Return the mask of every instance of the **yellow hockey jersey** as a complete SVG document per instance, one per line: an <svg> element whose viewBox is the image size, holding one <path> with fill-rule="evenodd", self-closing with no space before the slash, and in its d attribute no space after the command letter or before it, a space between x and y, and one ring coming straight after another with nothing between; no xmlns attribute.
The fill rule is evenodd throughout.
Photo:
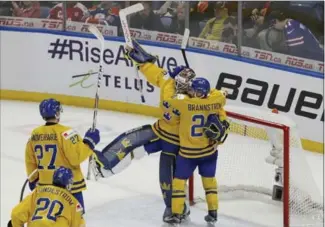
<svg viewBox="0 0 325 227"><path fill-rule="evenodd" d="M29 175L36 169L38 169L38 173L33 175L30 181L34 181L39 176L39 184L52 184L54 170L61 166L71 169L73 173L73 186L71 192L75 193L86 189L86 184L80 166L80 164L90 156L93 152L88 145L84 144L83 140L75 130L60 124L52 123L47 123L33 130L30 138L26 146L25 155L25 159L27 175Z"/></svg>
<svg viewBox="0 0 325 227"><path fill-rule="evenodd" d="M180 94L176 95L172 98L170 98L169 102L171 105L179 110L181 115L180 120L179 132L180 140L180 150L179 155L188 158L198 158L207 156L213 154L216 150L218 145L216 142L212 143L203 133L203 128L210 114L218 114L221 120L225 120L227 118L226 113L223 107L226 103L226 98L223 92L222 92L213 88L207 98L203 99L197 98L189 98L188 96Z"/></svg>
<svg viewBox="0 0 325 227"><path fill-rule="evenodd" d="M46 185L42 186L37 186L31 194L24 198L22 202L20 203L12 210L11 217L12 227L22 227L26 222L28 227L80 227L84 226L84 221L82 217L83 212L83 208L69 191L63 188L51 185Z"/></svg>
<svg viewBox="0 0 325 227"><path fill-rule="evenodd" d="M159 120L153 124L152 128L155 134L160 138L172 144L179 145L179 111L171 106L166 100L174 94L175 94L175 83L174 79L170 78L168 74L164 69L160 68L154 64L150 63L146 63L140 67L140 70L145 77L146 77L149 82L155 86L160 88L160 105L159 105L161 112L161 116Z"/></svg>

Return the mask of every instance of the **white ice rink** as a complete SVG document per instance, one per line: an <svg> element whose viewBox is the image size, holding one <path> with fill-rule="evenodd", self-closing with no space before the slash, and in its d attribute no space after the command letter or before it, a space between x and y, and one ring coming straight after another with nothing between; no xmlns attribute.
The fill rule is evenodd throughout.
<svg viewBox="0 0 325 227"><path fill-rule="evenodd" d="M158 174L158 160L159 154L154 154L134 161L130 167L122 173L99 182L87 181L88 190L84 191L87 227L154 227L167 226L162 223L161 218L164 207L160 192ZM1 226L6 226L9 219L11 210L19 201L20 190L26 178L24 159L25 144L32 129L44 123L39 114L37 103L6 101L1 100L1 107L1 222ZM234 198L224 203L221 201L220 205L218 227L256 227L281 225L281 208L259 201L249 202ZM140 125L153 123L155 118L134 115L100 110L98 114L98 121L97 126L101 132L101 142L98 147L103 147L122 132ZM64 106L64 111L61 118L61 123L73 127L79 131L82 136L92 123L92 110L88 109ZM307 160L312 169L319 192L323 192L323 160L322 155L308 154ZM207 226L203 219L206 212L203 205L191 207L191 221L183 226ZM82 165L85 173L87 166L87 161ZM231 171L230 166L227 171ZM29 192L28 188L25 194Z"/></svg>

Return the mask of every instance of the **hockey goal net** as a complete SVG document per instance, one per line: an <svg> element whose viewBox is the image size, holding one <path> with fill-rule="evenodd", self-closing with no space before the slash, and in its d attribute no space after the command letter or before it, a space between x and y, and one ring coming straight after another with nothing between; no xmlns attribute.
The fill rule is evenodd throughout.
<svg viewBox="0 0 325 227"><path fill-rule="evenodd" d="M236 107L227 107L227 113L231 122L230 133L225 143L218 148L218 159L216 175L218 184L219 206L219 213L241 218L244 220L249 219L256 223L271 226L323 226L323 220L324 206L320 188L316 184L311 168L305 157L296 125L292 120L280 114L252 109ZM199 174L196 171L189 181L189 196L190 204L206 209L205 195Z"/></svg>

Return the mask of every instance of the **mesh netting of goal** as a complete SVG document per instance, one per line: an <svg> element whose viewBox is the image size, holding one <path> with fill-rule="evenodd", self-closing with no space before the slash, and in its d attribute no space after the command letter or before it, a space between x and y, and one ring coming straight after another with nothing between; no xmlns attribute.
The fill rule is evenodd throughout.
<svg viewBox="0 0 325 227"><path fill-rule="evenodd" d="M219 147L217 170L218 192L220 203L219 212L227 210L230 215L239 216L243 218L248 214L255 217L254 221L259 219L259 222L273 226L323 226L323 215L324 211L323 196L315 181L310 167L306 160L301 144L301 139L298 132L297 125L290 119L280 114L253 109L228 106L227 109L228 116L231 122L231 131L226 142ZM279 167L265 162L266 157L270 155L270 151L275 147L282 151L283 177L283 201L276 201L272 200L272 191L275 184L275 170ZM189 183L189 196L191 204L204 204L205 199L205 195L199 175L196 171ZM267 209L268 218L260 216L262 209ZM242 204L243 208L238 210L233 208L239 208Z"/></svg>

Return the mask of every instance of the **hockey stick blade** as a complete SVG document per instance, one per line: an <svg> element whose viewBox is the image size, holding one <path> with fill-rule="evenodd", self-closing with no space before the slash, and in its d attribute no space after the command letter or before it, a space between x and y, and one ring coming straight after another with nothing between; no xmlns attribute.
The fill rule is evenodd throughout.
<svg viewBox="0 0 325 227"><path fill-rule="evenodd" d="M190 32L191 31L187 28L185 28L185 29L182 41L181 48L182 49L186 49L186 47L188 43Z"/></svg>
<svg viewBox="0 0 325 227"><path fill-rule="evenodd" d="M136 3L138 4L135 4L126 8L120 10L120 14L121 13L125 14L125 16L129 16L127 15L133 14L137 12L142 11L144 8L142 4L140 3Z"/></svg>
<svg viewBox="0 0 325 227"><path fill-rule="evenodd" d="M121 26L124 34L125 42L128 47L133 48L132 39L130 31L127 22L128 24L126 16L123 12L120 11L119 16L120 16Z"/></svg>
<svg viewBox="0 0 325 227"><path fill-rule="evenodd" d="M119 15L120 16L121 26L124 34L125 40L126 45L132 48L133 48L132 39L128 24L127 17L127 16L135 13L140 11L144 9L143 5L141 3L137 3L137 4L131 6L120 10Z"/></svg>
<svg viewBox="0 0 325 227"><path fill-rule="evenodd" d="M97 39L101 41L99 42L104 42L104 38L102 34L94 25L90 25L88 28L89 31L96 36Z"/></svg>
<svg viewBox="0 0 325 227"><path fill-rule="evenodd" d="M120 10L119 14L121 23L121 26L124 34L125 42L128 47L133 48L132 37L129 28L127 18L128 15L138 12L144 9L143 5L141 3L137 3L137 4L131 6ZM137 82L140 83L140 87L141 99L142 103L145 103L145 98L143 94L142 86L140 82L140 77L139 77L137 69L135 67L136 78L137 76Z"/></svg>

